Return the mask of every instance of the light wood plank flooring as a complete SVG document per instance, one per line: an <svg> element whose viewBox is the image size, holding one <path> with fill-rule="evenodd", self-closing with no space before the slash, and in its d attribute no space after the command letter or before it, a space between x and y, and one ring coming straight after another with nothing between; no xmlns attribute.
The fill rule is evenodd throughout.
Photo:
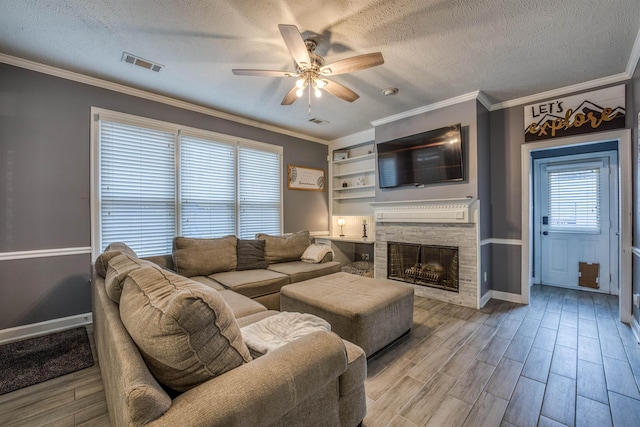
<svg viewBox="0 0 640 427"><path fill-rule="evenodd" d="M368 411L364 426L550 426L637 426L640 419L640 349L629 327L617 321L617 297L555 288L534 286L530 306L525 306L493 300L479 311L418 297L414 306L414 326L411 332L369 360L366 387ZM109 422L98 363L94 367L0 396L0 426L108 426ZM93 346L93 334L89 327L90 337Z"/></svg>
<svg viewBox="0 0 640 427"><path fill-rule="evenodd" d="M414 327L409 334L369 360L366 387L368 412L364 422L365 427L386 426L520 426L640 426L640 348L629 326L618 322L618 297L551 287L533 286L529 306L492 300L480 311L459 307L428 299L416 298L414 308Z"/></svg>

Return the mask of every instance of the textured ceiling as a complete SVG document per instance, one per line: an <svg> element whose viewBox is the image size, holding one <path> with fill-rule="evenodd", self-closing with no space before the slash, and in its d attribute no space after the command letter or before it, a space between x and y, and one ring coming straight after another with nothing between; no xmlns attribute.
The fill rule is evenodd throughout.
<svg viewBox="0 0 640 427"><path fill-rule="evenodd" d="M15 56L179 99L316 137L329 140L370 129L373 121L479 90L493 103L498 103L626 72L640 25L640 0L417 0L373 1L359 0L273 1L84 0L72 1L0 0L0 53ZM317 52L330 62L355 55L381 51L386 63L377 67L332 78L362 96L351 104L325 93L321 99L312 99L310 117L305 97L288 107L279 103L295 82L290 78L233 76L231 68L254 68L274 70L294 70L293 62L276 26L281 23L297 25L302 33L318 40ZM166 66L159 74L121 62L124 51ZM385 98L380 90L389 87L399 87L398 95ZM330 122L321 126L307 121L316 117Z"/></svg>

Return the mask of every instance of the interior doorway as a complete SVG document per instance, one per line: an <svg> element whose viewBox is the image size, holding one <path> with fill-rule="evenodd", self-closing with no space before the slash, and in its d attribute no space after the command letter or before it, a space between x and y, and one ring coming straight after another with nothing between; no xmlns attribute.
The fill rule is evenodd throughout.
<svg viewBox="0 0 640 427"><path fill-rule="evenodd" d="M533 174L533 283L542 285L618 295L618 255L619 223L618 160L617 143L614 141L596 144L589 144L532 152Z"/></svg>
<svg viewBox="0 0 640 427"><path fill-rule="evenodd" d="M618 175L617 180L619 197L618 212L619 236L616 235L618 256L613 262L617 264L618 273L619 313L621 322L630 323L632 319L631 257L632 215L632 163L631 131L627 128L618 130L602 132L591 135L581 135L570 137L525 144L521 145L522 188L522 241L521 264L521 301L524 305L529 303L530 295L530 287L534 284L535 258L535 233L541 229L535 227L534 194L533 188L534 180L534 173L533 156L536 152L561 148L566 149L610 142L615 145L618 156Z"/></svg>

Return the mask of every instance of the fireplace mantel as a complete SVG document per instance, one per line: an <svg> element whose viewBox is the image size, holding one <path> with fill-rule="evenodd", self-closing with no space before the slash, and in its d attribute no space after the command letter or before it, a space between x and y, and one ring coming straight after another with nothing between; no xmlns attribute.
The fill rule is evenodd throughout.
<svg viewBox="0 0 640 427"><path fill-rule="evenodd" d="M473 223L478 222L475 213L475 206L477 199L471 198L465 198L463 199L442 199L410 201L376 202L370 204L374 209L376 222L400 222L423 223Z"/></svg>

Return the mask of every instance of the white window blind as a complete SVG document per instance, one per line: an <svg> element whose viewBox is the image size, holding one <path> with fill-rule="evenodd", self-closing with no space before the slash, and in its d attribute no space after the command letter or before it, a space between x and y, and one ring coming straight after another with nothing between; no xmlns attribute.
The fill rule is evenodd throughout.
<svg viewBox="0 0 640 427"><path fill-rule="evenodd" d="M175 149L174 134L167 132L118 123L102 121L100 127L100 148L101 240L102 251L110 242L125 242L140 256L171 252L172 242L176 227L175 194Z"/></svg>
<svg viewBox="0 0 640 427"><path fill-rule="evenodd" d="M189 237L218 237L235 234L236 221L235 196L236 191L235 146L187 136L182 136L180 140L180 194L181 216L181 235Z"/></svg>
<svg viewBox="0 0 640 427"><path fill-rule="evenodd" d="M281 156L277 153L240 146L238 153L239 177L238 181L239 191L238 201L239 221L239 229L238 238L253 239L257 233L280 234L281 230L281 187L282 183Z"/></svg>
<svg viewBox="0 0 640 427"><path fill-rule="evenodd" d="M557 171L548 171L549 209L549 228L553 230L594 231L600 231L600 168L589 168L588 169Z"/></svg>

